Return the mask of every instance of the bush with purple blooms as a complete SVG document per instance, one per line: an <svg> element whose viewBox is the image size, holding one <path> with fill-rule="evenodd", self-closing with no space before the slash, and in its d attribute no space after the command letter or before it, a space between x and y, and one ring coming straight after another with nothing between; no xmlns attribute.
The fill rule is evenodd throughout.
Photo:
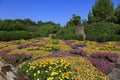
<svg viewBox="0 0 120 80"><path fill-rule="evenodd" d="M76 54L82 56L87 56L87 55L86 51L85 51L81 49L73 49L71 52L71 54Z"/></svg>
<svg viewBox="0 0 120 80"><path fill-rule="evenodd" d="M0 50L0 55L2 58L7 55L8 52L9 54L10 50L2 50L1 52Z"/></svg>
<svg viewBox="0 0 120 80"><path fill-rule="evenodd" d="M120 47L120 43L116 43L116 45Z"/></svg>
<svg viewBox="0 0 120 80"><path fill-rule="evenodd" d="M113 53L111 54L109 54L105 57L111 62L116 62L119 57L117 54Z"/></svg>
<svg viewBox="0 0 120 80"><path fill-rule="evenodd" d="M99 70L105 74L106 74L110 73L113 69L114 68L115 64L109 62L109 61L101 59L102 58L94 58L88 57L87 59Z"/></svg>
<svg viewBox="0 0 120 80"><path fill-rule="evenodd" d="M88 45L84 44L74 44L75 46L80 47L86 47Z"/></svg>
<svg viewBox="0 0 120 80"><path fill-rule="evenodd" d="M72 49L78 49L78 46L74 45L68 45L71 46Z"/></svg>
<svg viewBox="0 0 120 80"><path fill-rule="evenodd" d="M116 62L119 56L117 55L119 54L113 53L102 53L98 52L96 53L92 53L94 54L90 55L90 57L95 58L99 58L107 60L111 62Z"/></svg>
<svg viewBox="0 0 120 80"><path fill-rule="evenodd" d="M32 46L36 46L40 47L45 46L43 44L33 43Z"/></svg>
<svg viewBox="0 0 120 80"><path fill-rule="evenodd" d="M75 54L70 54L70 52L55 52L50 56L48 56L52 58L53 57L61 57L74 56L78 56Z"/></svg>
<svg viewBox="0 0 120 80"><path fill-rule="evenodd" d="M6 62L11 63L9 64L14 64L25 61L26 60L30 60L31 58L31 56L30 55L22 54L13 54L5 56L5 58L4 58Z"/></svg>
<svg viewBox="0 0 120 80"><path fill-rule="evenodd" d="M17 48L20 49L27 48L31 45L29 44L20 44Z"/></svg>

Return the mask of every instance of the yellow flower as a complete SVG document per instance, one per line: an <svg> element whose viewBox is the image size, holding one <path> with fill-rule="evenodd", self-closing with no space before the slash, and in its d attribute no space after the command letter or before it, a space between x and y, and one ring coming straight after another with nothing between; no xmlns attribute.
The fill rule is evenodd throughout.
<svg viewBox="0 0 120 80"><path fill-rule="evenodd" d="M53 80L54 78L53 77L49 77L49 78L46 79L48 80Z"/></svg>
<svg viewBox="0 0 120 80"><path fill-rule="evenodd" d="M37 73L40 74L40 70L38 70Z"/></svg>
<svg viewBox="0 0 120 80"><path fill-rule="evenodd" d="M36 73L34 73L34 76L36 76Z"/></svg>
<svg viewBox="0 0 120 80"><path fill-rule="evenodd" d="M57 75L59 73L55 72L53 72L52 71L51 76Z"/></svg>
<svg viewBox="0 0 120 80"><path fill-rule="evenodd" d="M47 69L45 72L48 73Z"/></svg>
<svg viewBox="0 0 120 80"><path fill-rule="evenodd" d="M26 70L26 73L28 73L28 70Z"/></svg>
<svg viewBox="0 0 120 80"><path fill-rule="evenodd" d="M37 80L40 80L38 77Z"/></svg>

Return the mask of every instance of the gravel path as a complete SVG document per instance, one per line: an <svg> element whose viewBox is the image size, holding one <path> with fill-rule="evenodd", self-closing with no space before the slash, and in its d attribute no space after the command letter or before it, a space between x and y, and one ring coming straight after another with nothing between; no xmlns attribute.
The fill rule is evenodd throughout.
<svg viewBox="0 0 120 80"><path fill-rule="evenodd" d="M120 80L120 57L117 61L117 62L114 69L112 71L108 76L109 78L109 80Z"/></svg>
<svg viewBox="0 0 120 80"><path fill-rule="evenodd" d="M7 80L5 79L4 79L0 74L0 80Z"/></svg>

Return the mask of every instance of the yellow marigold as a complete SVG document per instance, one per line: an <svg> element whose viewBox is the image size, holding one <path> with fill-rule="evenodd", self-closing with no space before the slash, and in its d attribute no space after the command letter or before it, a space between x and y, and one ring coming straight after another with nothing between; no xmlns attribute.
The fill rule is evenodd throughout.
<svg viewBox="0 0 120 80"><path fill-rule="evenodd" d="M28 70L26 70L26 73L28 73Z"/></svg>
<svg viewBox="0 0 120 80"><path fill-rule="evenodd" d="M59 73L55 72L53 72L52 71L51 76L57 75Z"/></svg>
<svg viewBox="0 0 120 80"><path fill-rule="evenodd" d="M45 72L48 73L47 69Z"/></svg>
<svg viewBox="0 0 120 80"><path fill-rule="evenodd" d="M49 77L49 78L46 79L48 80L53 80L54 78L53 77Z"/></svg>
<svg viewBox="0 0 120 80"><path fill-rule="evenodd" d="M34 76L36 76L36 73L34 73Z"/></svg>
<svg viewBox="0 0 120 80"><path fill-rule="evenodd" d="M40 80L38 77L36 80Z"/></svg>
<svg viewBox="0 0 120 80"><path fill-rule="evenodd" d="M40 74L40 70L38 70L37 73Z"/></svg>

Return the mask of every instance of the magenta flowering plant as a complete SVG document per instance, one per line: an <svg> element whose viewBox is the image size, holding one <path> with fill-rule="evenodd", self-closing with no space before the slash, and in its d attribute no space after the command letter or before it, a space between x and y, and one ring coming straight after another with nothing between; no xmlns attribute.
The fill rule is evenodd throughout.
<svg viewBox="0 0 120 80"><path fill-rule="evenodd" d="M10 50L3 50L1 51L0 52L0 56L3 57L7 55L8 52L9 54Z"/></svg>
<svg viewBox="0 0 120 80"><path fill-rule="evenodd" d="M87 52L81 49L73 49L71 52L71 54L75 54L83 56L87 56Z"/></svg>
<svg viewBox="0 0 120 80"><path fill-rule="evenodd" d="M115 64L109 62L109 61L101 59L102 58L94 58L88 57L87 59L99 70L105 74L109 74L113 69L115 65Z"/></svg>
<svg viewBox="0 0 120 80"><path fill-rule="evenodd" d="M113 53L105 53L97 52L92 54L91 53L90 57L95 58L101 58L107 60L111 62L116 62L119 56L117 55L119 54Z"/></svg>
<svg viewBox="0 0 120 80"><path fill-rule="evenodd" d="M13 54L5 56L5 61L12 64L16 64L20 62L24 62L23 61L31 59L31 56L30 55L22 54Z"/></svg>
<svg viewBox="0 0 120 80"><path fill-rule="evenodd" d="M19 44L17 48L20 49L26 48L30 47L30 44L20 44L20 46Z"/></svg>
<svg viewBox="0 0 120 80"><path fill-rule="evenodd" d="M43 44L33 43L32 46L36 46L40 47L45 46Z"/></svg>
<svg viewBox="0 0 120 80"><path fill-rule="evenodd" d="M55 57L64 57L71 56L76 57L74 56L78 56L80 55L72 54L68 51L69 52L53 52L53 54L48 57L52 57L50 58Z"/></svg>

